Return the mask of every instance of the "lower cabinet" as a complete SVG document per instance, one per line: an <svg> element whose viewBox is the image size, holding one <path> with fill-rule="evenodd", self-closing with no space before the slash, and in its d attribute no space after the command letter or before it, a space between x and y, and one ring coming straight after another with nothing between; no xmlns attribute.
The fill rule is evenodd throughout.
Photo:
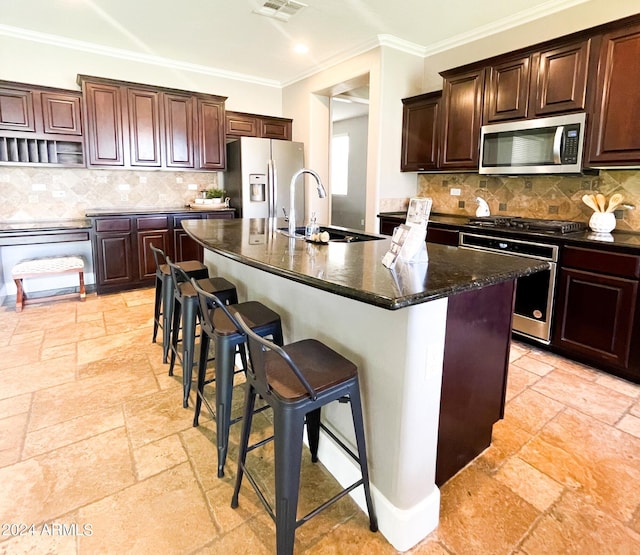
<svg viewBox="0 0 640 555"><path fill-rule="evenodd" d="M459 230L441 226L436 223L430 222L427 229L427 242L447 245L452 246L457 246L459 239ZM394 228L405 221L404 213L402 217L383 216L379 216L380 220L379 230L380 234L392 236Z"/></svg>
<svg viewBox="0 0 640 555"><path fill-rule="evenodd" d="M101 294L154 285L156 267L150 244L162 249L174 262L192 259L203 260L203 249L185 233L181 225L182 220L189 219L211 218L215 219L235 217L233 209L214 213L173 213L93 217L92 243L97 293Z"/></svg>
<svg viewBox="0 0 640 555"><path fill-rule="evenodd" d="M556 299L552 346L563 353L635 381L640 381L640 355L637 345L640 340L640 325L638 297L638 289L640 273L640 257L632 254L610 252L574 247L564 247L562 265L559 275L559 286Z"/></svg>

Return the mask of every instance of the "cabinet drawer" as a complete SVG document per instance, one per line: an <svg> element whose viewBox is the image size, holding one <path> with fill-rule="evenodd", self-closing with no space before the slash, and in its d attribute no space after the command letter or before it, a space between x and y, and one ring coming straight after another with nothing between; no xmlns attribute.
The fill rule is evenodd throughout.
<svg viewBox="0 0 640 555"><path fill-rule="evenodd" d="M198 213L193 214L189 214L173 215L173 229L177 229L182 227L181 223L183 220L196 219L202 219L205 215Z"/></svg>
<svg viewBox="0 0 640 555"><path fill-rule="evenodd" d="M147 230L168 229L168 216L154 216L152 217L141 217L137 218L137 230Z"/></svg>
<svg viewBox="0 0 640 555"><path fill-rule="evenodd" d="M566 246L563 250L562 266L576 268L606 274L632 278L640 278L640 257L636 255L601 251L576 247Z"/></svg>
<svg viewBox="0 0 640 555"><path fill-rule="evenodd" d="M111 219L100 219L96 221L95 228L96 232L104 232L127 231L131 231L131 222L129 218L113 218Z"/></svg>

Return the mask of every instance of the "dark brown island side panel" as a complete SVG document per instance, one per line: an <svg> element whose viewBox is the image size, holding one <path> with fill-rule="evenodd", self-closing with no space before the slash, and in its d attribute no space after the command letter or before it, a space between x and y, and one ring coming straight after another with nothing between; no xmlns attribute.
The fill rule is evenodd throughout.
<svg viewBox="0 0 640 555"><path fill-rule="evenodd" d="M439 487L488 447L491 442L493 424L503 417L511 337L514 290L514 280L455 295L449 298L445 343L436 472L436 483Z"/></svg>

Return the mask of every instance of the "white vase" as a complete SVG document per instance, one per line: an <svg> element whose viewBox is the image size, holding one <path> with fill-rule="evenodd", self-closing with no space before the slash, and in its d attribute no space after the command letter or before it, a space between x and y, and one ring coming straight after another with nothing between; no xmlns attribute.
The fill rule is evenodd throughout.
<svg viewBox="0 0 640 555"><path fill-rule="evenodd" d="M594 212L591 217L589 221L589 226L594 232L599 233L609 233L616 228L616 221L615 216L613 212Z"/></svg>

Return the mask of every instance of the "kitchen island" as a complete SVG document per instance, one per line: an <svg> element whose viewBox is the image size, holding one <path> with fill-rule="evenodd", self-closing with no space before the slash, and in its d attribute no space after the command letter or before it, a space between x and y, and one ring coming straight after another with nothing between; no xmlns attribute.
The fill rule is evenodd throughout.
<svg viewBox="0 0 640 555"><path fill-rule="evenodd" d="M401 263L392 271L380 263L390 244L389 237L360 242L311 243L285 236L276 228L287 228L284 220L243 219L222 221L188 220L181 223L188 234L205 248L205 262L212 272L236 283L240 300L259 300L281 314L286 342L315 336L359 365L371 482L380 530L397 550L408 550L438 526L440 485L491 444L491 426L503 416L515 281L519 277L547 268L546 262L490 254L439 245L428 245L428 262ZM319 460L344 485L359 474L354 462L325 437L321 438ZM350 445L355 446L348 405L336 404L324 410L322 420ZM365 506L360 488L353 493L357 503Z"/></svg>

